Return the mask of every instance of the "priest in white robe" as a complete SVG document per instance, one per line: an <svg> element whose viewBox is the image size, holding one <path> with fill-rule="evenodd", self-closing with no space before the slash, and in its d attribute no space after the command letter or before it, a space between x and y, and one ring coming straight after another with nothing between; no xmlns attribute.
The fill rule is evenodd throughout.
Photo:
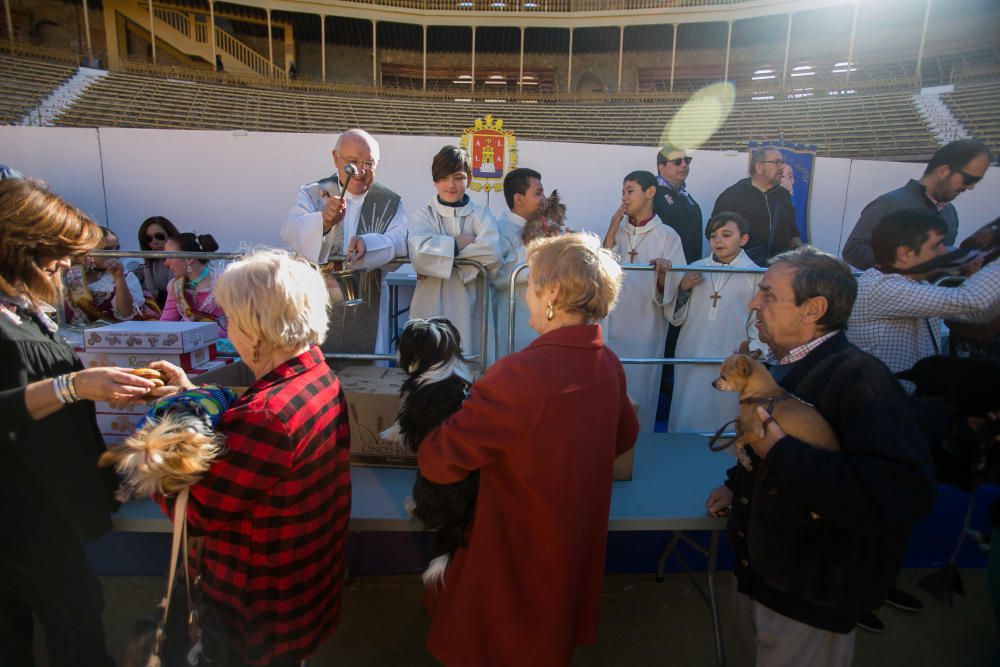
<svg viewBox="0 0 1000 667"><path fill-rule="evenodd" d="M681 358L715 357L724 358L736 351L746 341L751 352L766 353L767 347L761 341L748 305L756 291L761 273L731 273L689 272L681 281L671 323L681 327L675 354ZM719 364L684 365L675 365L674 386L668 425L668 432L713 433L739 413L737 393L717 391L711 384L719 375ZM710 219L706 230L712 254L690 266L746 268L758 268L742 248L749 240L749 223L738 213L722 212Z"/></svg>
<svg viewBox="0 0 1000 667"><path fill-rule="evenodd" d="M362 282L364 305L346 309L335 304L326 348L347 352L367 352L388 353L388 292L379 269L396 257L406 255L407 213L398 194L374 181L380 157L378 142L364 130L350 129L339 136L332 155L338 172L330 177L302 186L281 230L281 237L288 245L311 261L322 264L339 255L350 257L352 268L369 271ZM358 174L349 178L346 169L348 164L353 165Z"/></svg>
<svg viewBox="0 0 1000 667"><path fill-rule="evenodd" d="M461 336L463 349L467 355L478 355L483 352L481 343L483 298L487 298L500 263L498 234L496 222L487 208L473 204L465 191L471 175L471 166L467 152L455 146L446 146L434 157L432 173L437 194L428 204L416 210L409 220L408 239L410 260L418 276L409 313L411 318L446 317L455 325ZM456 259L473 259L487 268L488 275L484 285L476 266L456 264Z"/></svg>
<svg viewBox="0 0 1000 667"><path fill-rule="evenodd" d="M656 271L626 270L618 303L607 322L608 344L619 357L661 358L663 353L669 320L681 276L680 272L668 272L671 265L684 265L685 261L681 239L677 233L653 214L653 206L657 185L655 176L647 171L636 171L627 175L623 185L621 205L613 217L604 241L604 247L614 250L622 264L655 265ZM641 432L653 432L663 365L624 364L629 396L638 403L638 415Z"/></svg>

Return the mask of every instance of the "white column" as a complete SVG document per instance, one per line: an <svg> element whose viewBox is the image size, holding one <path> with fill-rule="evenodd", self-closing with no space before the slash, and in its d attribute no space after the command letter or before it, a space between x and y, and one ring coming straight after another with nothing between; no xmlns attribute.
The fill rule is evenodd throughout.
<svg viewBox="0 0 1000 667"><path fill-rule="evenodd" d="M733 25L732 19L728 23L728 28L726 49L726 53L723 82L724 81L728 82L729 63L731 47L731 40Z"/></svg>
<svg viewBox="0 0 1000 667"><path fill-rule="evenodd" d="M269 55L269 60L271 67L270 75L273 76L275 71L273 52L273 40L271 18L271 9L266 7Z"/></svg>
<svg viewBox="0 0 1000 667"><path fill-rule="evenodd" d="M567 89L568 94L572 90L573 50L573 40L574 30L571 26L569 29L569 39L568 62Z"/></svg>
<svg viewBox="0 0 1000 667"><path fill-rule="evenodd" d="M623 57L623 47L624 31L625 27L622 25L620 28L620 37L618 69L618 78L617 91L621 92L622 73Z"/></svg>
<svg viewBox="0 0 1000 667"><path fill-rule="evenodd" d="M422 25L423 39L422 73L422 90L426 91L427 65L427 25Z"/></svg>
<svg viewBox="0 0 1000 667"><path fill-rule="evenodd" d="M325 15L320 14L321 26L321 79L324 83L326 80L326 67L325 44Z"/></svg>
<svg viewBox="0 0 1000 667"><path fill-rule="evenodd" d="M927 0L925 10L924 20L922 29L920 43L918 51L916 67L916 75L922 78L922 59L924 50L927 31L932 2L932 0Z"/></svg>
<svg viewBox="0 0 1000 667"><path fill-rule="evenodd" d="M157 63L156 48L155 25L153 7L153 0L148 0L150 29L151 51L151 56L153 64ZM213 66L214 68L214 61Z"/></svg>
<svg viewBox="0 0 1000 667"><path fill-rule="evenodd" d="M669 91L673 93L674 82L676 51L678 24L673 24L672 52L670 74L670 82Z"/></svg>
<svg viewBox="0 0 1000 667"><path fill-rule="evenodd" d="M88 66L92 65L93 58L93 54L90 31L89 16L88 5L87 0L82 1L84 24L84 29L85 43L88 56Z"/></svg>
<svg viewBox="0 0 1000 667"><path fill-rule="evenodd" d="M520 59L519 70L518 91L519 93L523 92L523 80L524 58L525 26L520 27Z"/></svg>
<svg viewBox="0 0 1000 667"><path fill-rule="evenodd" d="M792 33L793 18L794 14L789 12L788 17L786 40L786 47L784 57L784 62L782 72L782 86L784 87L787 77L787 72L790 49L790 41Z"/></svg>
<svg viewBox="0 0 1000 667"><path fill-rule="evenodd" d="M214 0L209 0L210 14L210 24L209 28L210 32L210 37L212 60L212 66L215 70L217 60L216 39L214 17Z"/></svg>
<svg viewBox="0 0 1000 667"><path fill-rule="evenodd" d="M853 11L852 26L850 36L849 48L846 69L845 82L849 82L850 76L850 72L853 62L853 55L855 43L855 39L860 3L855 3ZM918 62L918 73L919 71L919 60Z"/></svg>
<svg viewBox="0 0 1000 667"><path fill-rule="evenodd" d="M475 67L476 45L476 26L472 25L472 30L471 67L471 90L474 91L475 89Z"/></svg>
<svg viewBox="0 0 1000 667"><path fill-rule="evenodd" d="M377 21L372 19L372 36L373 40L372 61L372 86L377 88Z"/></svg>

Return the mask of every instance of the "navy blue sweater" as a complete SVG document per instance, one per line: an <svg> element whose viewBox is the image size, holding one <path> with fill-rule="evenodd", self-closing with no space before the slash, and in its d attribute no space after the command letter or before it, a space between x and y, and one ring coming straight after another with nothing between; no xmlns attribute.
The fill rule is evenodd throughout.
<svg viewBox="0 0 1000 667"><path fill-rule="evenodd" d="M900 384L884 364L850 344L842 332L817 347L779 381L783 387L816 407L836 431L842 452L823 451L789 436L778 441L763 460L755 458L752 473L738 465L729 470L727 484L735 493L728 529L736 557L736 574L740 591L780 614L822 629L843 633L851 631L861 614L880 605L900 566L912 525L932 508L936 492L929 452L914 420L910 404Z"/></svg>

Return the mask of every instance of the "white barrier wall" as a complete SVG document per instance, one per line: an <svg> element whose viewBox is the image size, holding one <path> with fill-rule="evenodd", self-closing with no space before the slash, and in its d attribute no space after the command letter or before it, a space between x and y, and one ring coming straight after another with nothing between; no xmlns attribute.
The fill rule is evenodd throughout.
<svg viewBox="0 0 1000 667"><path fill-rule="evenodd" d="M328 175L333 171L331 151L337 135L107 128L88 129L0 126L0 162L47 181L54 190L121 234L124 249L137 248L136 231L144 217L163 214L181 230L213 234L224 251L257 244L281 245L279 229L300 185ZM655 170L655 150L646 147L519 141L519 164L541 171L547 192L558 188L567 205L570 227L603 234L619 200L622 176L635 169ZM817 157L809 217L813 244L837 254L865 204L880 194L921 175L924 165ZM454 137L377 136L382 150L377 179L401 194L408 211L428 203L434 191L430 175L430 159L443 144L458 143L458 127ZM718 193L746 174L747 154L695 151L688 187L708 218ZM961 222L960 238L1000 215L1000 170L992 169L980 185L955 200ZM489 206L497 214L506 208L502 193L490 193ZM484 193L471 193L479 204L488 201Z"/></svg>

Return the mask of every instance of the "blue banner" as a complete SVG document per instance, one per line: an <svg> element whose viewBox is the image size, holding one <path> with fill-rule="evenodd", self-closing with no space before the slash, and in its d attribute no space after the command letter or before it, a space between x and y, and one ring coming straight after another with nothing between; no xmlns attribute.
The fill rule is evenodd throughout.
<svg viewBox="0 0 1000 667"><path fill-rule="evenodd" d="M789 190L796 214L796 224L802 243L808 243L810 238L808 217L810 196L817 146L779 141L749 141L748 146L750 153L761 148L774 148L780 151L785 164L785 170L781 185Z"/></svg>

